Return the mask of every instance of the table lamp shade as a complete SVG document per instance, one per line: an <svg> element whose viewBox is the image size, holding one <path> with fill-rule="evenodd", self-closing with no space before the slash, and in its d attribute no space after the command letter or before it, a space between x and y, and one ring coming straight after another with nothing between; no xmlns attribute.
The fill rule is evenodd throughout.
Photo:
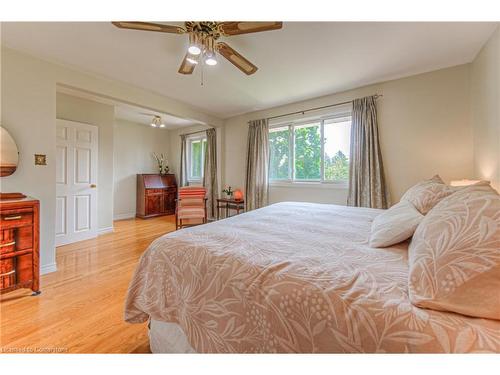
<svg viewBox="0 0 500 375"><path fill-rule="evenodd" d="M450 185L453 186L457 187L474 185L480 182L483 182L480 180L475 180L463 179L461 180L454 180L450 182Z"/></svg>

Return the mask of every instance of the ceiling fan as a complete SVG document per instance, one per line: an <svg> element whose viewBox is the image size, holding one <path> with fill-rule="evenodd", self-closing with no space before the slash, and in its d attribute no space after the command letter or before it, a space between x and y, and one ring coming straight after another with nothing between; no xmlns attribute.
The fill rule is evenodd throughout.
<svg viewBox="0 0 500 375"><path fill-rule="evenodd" d="M176 34L183 34L187 33L189 36L189 45L188 50L180 66L178 72L182 74L192 74L197 64L202 63L212 66L217 64L216 51L244 73L250 75L256 72L258 68L248 60L224 42L216 42L222 36L226 37L236 35L282 29L282 22L214 22L210 21L196 22L186 22L184 27L145 22L135 22L121 21L112 23L119 28L169 33Z"/></svg>

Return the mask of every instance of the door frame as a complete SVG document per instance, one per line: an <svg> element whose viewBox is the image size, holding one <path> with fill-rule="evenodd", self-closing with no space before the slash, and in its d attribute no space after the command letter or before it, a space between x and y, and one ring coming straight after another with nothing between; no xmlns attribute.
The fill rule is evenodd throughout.
<svg viewBox="0 0 500 375"><path fill-rule="evenodd" d="M91 202L90 229L84 233L79 234L77 239L73 238L68 240L68 224L66 221L66 236L62 237L58 237L55 233L55 243L56 247L89 239L96 238L99 232L98 225L98 197L99 183L98 185L99 160L98 156L99 150L99 130L98 126L92 124L57 118L56 121L56 147L57 149L58 138L57 128L59 123L63 123L66 127L73 128L73 132L78 128L87 128L95 137L95 153L92 155L90 160L91 166L90 172L91 174L89 183L96 186L94 192L95 198L95 202ZM57 175L56 178L55 185L56 189L56 206L55 219L57 224ZM75 209L73 209L73 215L77 214L76 213ZM66 206L66 216L69 210ZM67 178L74 178L74 176L67 176ZM74 156L70 159L73 160Z"/></svg>

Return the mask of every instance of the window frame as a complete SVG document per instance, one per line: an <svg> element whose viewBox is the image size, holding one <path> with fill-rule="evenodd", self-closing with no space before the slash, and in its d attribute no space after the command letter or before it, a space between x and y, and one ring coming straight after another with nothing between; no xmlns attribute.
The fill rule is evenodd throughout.
<svg viewBox="0 0 500 375"><path fill-rule="evenodd" d="M191 135L187 137L187 156L186 154L187 163L186 167L187 171L187 180L189 184L202 184L204 176L204 168L205 152L206 152L203 141L207 142L207 136L204 134L199 134L197 135ZM200 178L193 177L192 172L192 143L200 140L201 144L201 159Z"/></svg>
<svg viewBox="0 0 500 375"><path fill-rule="evenodd" d="M272 129L288 127L290 151L288 164L289 168L289 179L271 179L269 176L269 184L273 186L314 186L323 185L326 187L330 187L347 188L349 182L344 180L325 180L324 171L325 173L324 136L324 131L325 121L337 120L333 122L342 122L347 120L350 120L352 126L352 111L343 111L341 112L328 114L323 116L315 117L307 119L295 120L274 123L269 126L269 133ZM320 128L321 148L320 179L315 180L295 179L295 127L315 123L319 123Z"/></svg>

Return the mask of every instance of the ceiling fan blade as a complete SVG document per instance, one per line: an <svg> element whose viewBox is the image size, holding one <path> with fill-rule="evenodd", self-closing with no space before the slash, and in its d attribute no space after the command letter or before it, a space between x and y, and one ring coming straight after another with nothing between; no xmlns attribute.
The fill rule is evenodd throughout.
<svg viewBox="0 0 500 375"><path fill-rule="evenodd" d="M281 29L283 24L282 22L222 22L219 26L222 33L227 36L267 31Z"/></svg>
<svg viewBox="0 0 500 375"><path fill-rule="evenodd" d="M219 53L235 66L243 72L248 75L255 73L258 69L257 67L236 51L224 42L220 42L216 45Z"/></svg>
<svg viewBox="0 0 500 375"><path fill-rule="evenodd" d="M188 58L188 54L186 54L179 68L178 72L185 75L192 74L195 68L196 64L191 63L186 59Z"/></svg>
<svg viewBox="0 0 500 375"><path fill-rule="evenodd" d="M112 24L119 28L139 30L148 31L162 32L167 33L182 34L186 32L182 27L176 26L145 22L120 21L117 22L112 22Z"/></svg>

